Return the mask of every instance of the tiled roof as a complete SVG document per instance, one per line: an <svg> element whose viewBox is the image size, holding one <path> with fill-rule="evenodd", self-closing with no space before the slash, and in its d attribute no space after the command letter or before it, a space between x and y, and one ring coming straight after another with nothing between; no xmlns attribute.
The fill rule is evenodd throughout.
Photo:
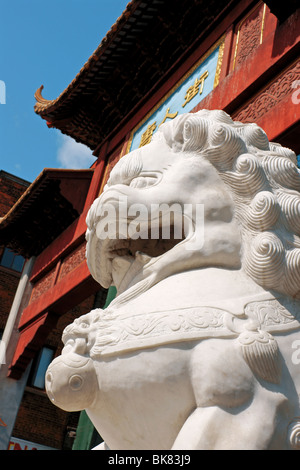
<svg viewBox="0 0 300 470"><path fill-rule="evenodd" d="M26 190L15 204L3 218L0 218L0 236L1 244L10 248L15 252L20 254L27 258L38 254L47 246L66 228L76 219L82 210L93 172L92 169L79 170L57 169L49 169L45 168L30 186ZM83 197L78 198L78 194ZM75 192L72 188L76 188Z"/></svg>
<svg viewBox="0 0 300 470"><path fill-rule="evenodd" d="M77 75L59 97L53 100L47 100L42 97L42 86L35 94L36 101L35 112L45 119L50 127L54 127L78 141L87 145L93 150L113 133L122 128L125 122L130 119L141 105L161 84L165 79L183 59L185 55L198 45L212 31L217 23L237 4L238 0L165 0L132 0Z"/></svg>
<svg viewBox="0 0 300 470"><path fill-rule="evenodd" d="M37 114L42 114L46 111L48 113L57 106L61 106L65 100L67 100L76 95L82 93L82 86L80 86L80 82L85 80L85 76L87 73L98 60L101 55L105 53L105 49L116 34L133 11L140 2L140 0L133 0L128 3L126 8L122 15L118 18L89 59L65 90L60 94L58 98L51 100L46 99L42 97L42 91L44 87L43 85L36 91L35 96L36 99L35 110Z"/></svg>

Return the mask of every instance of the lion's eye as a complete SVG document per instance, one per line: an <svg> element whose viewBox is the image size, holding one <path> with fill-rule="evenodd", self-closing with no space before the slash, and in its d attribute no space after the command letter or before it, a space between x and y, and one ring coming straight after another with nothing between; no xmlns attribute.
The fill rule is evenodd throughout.
<svg viewBox="0 0 300 470"><path fill-rule="evenodd" d="M144 177L145 176L140 176L135 178L131 181L129 186L135 188L145 188L153 185L157 180L157 178L155 177L150 176Z"/></svg>
<svg viewBox="0 0 300 470"><path fill-rule="evenodd" d="M138 177L136 178L135 178L131 181L129 186L135 188L142 188L147 186L147 184L144 177Z"/></svg>

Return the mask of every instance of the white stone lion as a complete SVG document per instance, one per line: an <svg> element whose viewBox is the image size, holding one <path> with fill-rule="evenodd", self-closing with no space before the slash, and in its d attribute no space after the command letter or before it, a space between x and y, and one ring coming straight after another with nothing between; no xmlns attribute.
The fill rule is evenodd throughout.
<svg viewBox="0 0 300 470"><path fill-rule="evenodd" d="M203 110L194 114L184 114L162 125L149 144L123 157L113 170L101 196L94 201L87 218L87 260L92 275L103 287L116 286L118 295L106 310L96 309L67 326L63 336L64 348L62 355L53 361L46 375L47 393L57 406L70 411L85 409L105 442L101 448L119 449L300 449L300 309L300 176L293 151L269 142L263 130L256 125L234 122L225 112Z"/></svg>

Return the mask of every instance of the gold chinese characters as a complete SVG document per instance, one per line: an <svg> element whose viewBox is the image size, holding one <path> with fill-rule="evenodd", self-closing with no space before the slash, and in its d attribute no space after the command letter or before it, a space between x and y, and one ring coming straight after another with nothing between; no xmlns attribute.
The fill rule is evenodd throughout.
<svg viewBox="0 0 300 470"><path fill-rule="evenodd" d="M181 107L183 107L188 103L196 96L203 93L204 83L209 74L207 70L198 78L196 78L194 84L187 89L185 93L184 102ZM156 121L150 124L149 124L145 132L142 134L140 143L139 148L151 142L152 136L157 127ZM178 111L171 113L169 106L166 111L165 115L162 121L159 125L163 124L167 119L174 119L178 115Z"/></svg>
<svg viewBox="0 0 300 470"><path fill-rule="evenodd" d="M199 77L201 78L196 78L194 84L187 89L185 97L185 101L182 105L182 107L183 107L193 99L198 93L201 95L203 91L204 83L205 80L208 76L208 71L206 71Z"/></svg>

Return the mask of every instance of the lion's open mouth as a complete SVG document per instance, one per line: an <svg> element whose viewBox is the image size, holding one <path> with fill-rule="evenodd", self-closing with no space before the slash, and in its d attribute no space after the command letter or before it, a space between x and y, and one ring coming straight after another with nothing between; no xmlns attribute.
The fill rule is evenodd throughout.
<svg viewBox="0 0 300 470"><path fill-rule="evenodd" d="M140 239L134 240L130 239L124 240L115 240L110 243L107 248L108 256L114 257L117 256L130 256L134 257L137 252L141 252L147 255L152 258L153 257L161 256L163 254L168 251L180 241L179 239L169 238L171 239Z"/></svg>
<svg viewBox="0 0 300 470"><path fill-rule="evenodd" d="M110 240L103 241L101 249L102 273L104 268L106 272L105 275L110 275L114 284L119 289L126 276L126 285L143 269L143 267L152 260L163 255L184 239L182 231L179 235L172 224L168 232L164 234L161 226L157 238L151 238L151 234L150 229L147 235L143 238L131 239L133 238Z"/></svg>

